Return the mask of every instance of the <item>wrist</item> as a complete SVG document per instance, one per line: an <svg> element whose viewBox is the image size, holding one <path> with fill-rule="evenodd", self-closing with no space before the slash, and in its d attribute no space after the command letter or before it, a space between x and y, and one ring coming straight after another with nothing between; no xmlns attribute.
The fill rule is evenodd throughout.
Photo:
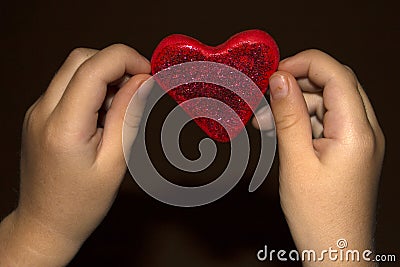
<svg viewBox="0 0 400 267"><path fill-rule="evenodd" d="M0 238L3 242L0 246L0 266L38 266L42 267L51 266L65 266L72 259L79 249L81 244L68 239L64 236L53 231L33 218L26 217L22 218L18 215L18 210L15 210L0 223Z"/></svg>

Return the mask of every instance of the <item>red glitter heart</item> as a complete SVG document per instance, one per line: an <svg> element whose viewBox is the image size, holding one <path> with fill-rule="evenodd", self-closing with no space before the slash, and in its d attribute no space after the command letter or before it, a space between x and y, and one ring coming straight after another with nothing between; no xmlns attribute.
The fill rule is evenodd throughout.
<svg viewBox="0 0 400 267"><path fill-rule="evenodd" d="M224 64L234 68L247 75L259 88L263 95L266 91L268 86L269 78L277 69L279 62L279 50L275 42L271 36L265 32L260 30L249 30L237 34L233 36L223 44L213 47L208 46L188 36L177 34L171 35L163 39L154 51L151 61L151 66L153 75L162 70L175 65L187 62L200 61L210 61ZM199 97L204 97L213 98L221 101L228 105L237 113L243 124L237 124L230 126L231 138L234 138L248 121L252 115L252 111L249 105L255 107L259 104L261 100L260 96L251 97L247 104L241 100L240 96L225 88L214 84L197 82L179 86L167 92L178 104L191 99ZM211 138L220 142L229 142L230 138L225 128L218 122L209 118L202 117L193 119L203 131ZM184 107L185 111L193 117L190 109Z"/></svg>

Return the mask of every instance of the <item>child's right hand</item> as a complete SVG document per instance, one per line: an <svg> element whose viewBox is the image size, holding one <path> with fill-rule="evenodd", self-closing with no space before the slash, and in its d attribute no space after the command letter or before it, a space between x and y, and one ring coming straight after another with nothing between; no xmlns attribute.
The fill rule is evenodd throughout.
<svg viewBox="0 0 400 267"><path fill-rule="evenodd" d="M17 209L0 224L0 266L64 266L69 262L85 240L105 216L112 204L126 170L126 166L122 146L122 131L125 112L132 97L142 82L149 78L150 64L146 59L133 49L124 45L113 45L100 51L89 49L78 49L72 52L55 76L44 95L28 110L23 128L21 163L21 176L20 197ZM106 103L107 85L119 80L120 86L110 105ZM137 105L131 112L137 112L135 120L127 125L133 127L132 132L136 131L143 104L136 100ZM120 81L127 74L132 77L128 80ZM99 117L102 110L105 114L105 121Z"/></svg>
<svg viewBox="0 0 400 267"><path fill-rule="evenodd" d="M278 71L270 78L271 100L271 108L275 119L278 142L280 168L280 192L281 204L296 245L299 250L314 249L318 253L330 247L338 249L335 242L344 237L348 243L348 249L373 250L373 242L376 204L379 180L385 145L384 136L376 118L372 107L355 74L348 68L326 54L315 50L300 53L281 62ZM306 262L304 266L348 266L352 264L338 261L330 262L325 256L326 262ZM264 122L260 123L261 128L268 129L271 125L269 117L264 114ZM356 266L368 266L374 263L356 263Z"/></svg>

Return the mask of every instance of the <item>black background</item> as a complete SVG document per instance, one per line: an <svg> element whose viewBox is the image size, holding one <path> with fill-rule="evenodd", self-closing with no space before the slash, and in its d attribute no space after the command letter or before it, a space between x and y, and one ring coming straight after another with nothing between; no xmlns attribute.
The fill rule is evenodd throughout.
<svg viewBox="0 0 400 267"><path fill-rule="evenodd" d="M400 220L398 215L399 185L398 165L399 161L398 96L398 78L400 23L396 1L241 1L110 1L106 2L58 1L3 2L0 8L1 87L1 140L0 217L4 216L16 206L18 190L20 135L24 113L46 88L53 75L73 48L80 47L103 48L113 43L124 43L133 47L149 58L159 41L164 37L173 33L187 34L211 45L219 44L235 33L246 29L257 28L265 30L273 36L279 45L282 58L308 48L317 48L327 52L354 69L372 102L386 137L387 145L380 190L376 242L379 253L396 253L399 258ZM256 253L265 243L272 249L294 248L283 216L280 209L277 188L277 164L275 163L267 180L259 190L251 194L246 192L249 180L244 177L238 186L223 199L205 207L189 209L171 207L157 202L138 189L133 181L127 178L111 211L104 221L84 245L70 266L215 266L257 266ZM270 266L287 266L274 261ZM389 263L381 266L394 266ZM259 265L267 266L266 262Z"/></svg>

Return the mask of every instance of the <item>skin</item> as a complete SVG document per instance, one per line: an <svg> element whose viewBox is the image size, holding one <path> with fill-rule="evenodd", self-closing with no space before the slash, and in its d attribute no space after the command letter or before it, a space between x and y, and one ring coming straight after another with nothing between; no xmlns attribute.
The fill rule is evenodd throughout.
<svg viewBox="0 0 400 267"><path fill-rule="evenodd" d="M270 78L271 108L275 119L278 143L280 169L279 186L281 205L298 251L313 249L318 252L329 248L338 249L336 241L344 237L348 243L348 249L357 249L361 252L366 249L375 250L373 241L376 217L375 213L380 174L384 152L385 140L370 102L352 70L341 64L328 55L316 50L308 50L300 53L281 62L278 71ZM254 120L254 125L265 130L271 129L271 117L262 109L260 125ZM334 262L326 260L323 266L352 266L352 264L338 261ZM322 262L305 262L303 266L321 266ZM354 266L376 266L371 262L354 263Z"/></svg>
<svg viewBox="0 0 400 267"><path fill-rule="evenodd" d="M78 49L73 51L55 76L46 92L27 112L23 129L21 168L21 189L18 207L0 223L0 266L64 266L72 259L83 243L101 222L111 206L126 170L122 144L122 129L125 111L131 98L142 82L149 78L150 66L148 61L131 48L123 45L113 45L102 50ZM278 72L271 77L271 105L275 120L279 147L281 204L298 249L326 249L335 245L336 239L345 238L352 248L373 248L376 200L381 164L384 152L384 138L369 101L352 71L322 52L313 50L303 52L280 63ZM144 101L139 100L129 125L133 131L137 128ZM257 127L267 130L273 125L268 114L260 114L262 119ZM106 90L109 83L118 88L111 102ZM324 262L315 266L330 266L336 263ZM365 262L356 266L370 266ZM305 262L304 266L314 266Z"/></svg>
<svg viewBox="0 0 400 267"><path fill-rule="evenodd" d="M150 77L150 63L133 49L123 45L113 45L101 51L86 49L78 49L73 51L55 76L46 92L28 111L24 122L21 163L21 189L18 208L0 224L0 266L65 266L74 256L82 244L102 220L107 213L113 202L126 170L126 166L122 149L122 128L125 112L130 100L142 82ZM113 98L111 105L107 99L107 86L111 82L121 87ZM134 75L129 80L124 82L124 74ZM98 120L105 122L103 127L98 127ZM102 113L105 118L98 118Z"/></svg>

